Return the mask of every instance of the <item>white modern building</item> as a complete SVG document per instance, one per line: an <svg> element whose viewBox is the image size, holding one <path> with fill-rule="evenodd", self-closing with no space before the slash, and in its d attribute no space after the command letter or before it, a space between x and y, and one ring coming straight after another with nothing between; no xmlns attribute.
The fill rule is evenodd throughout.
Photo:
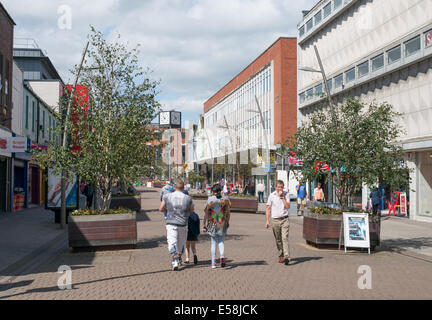
<svg viewBox="0 0 432 320"><path fill-rule="evenodd" d="M339 102L346 97L358 97L365 102L390 103L396 111L403 114L400 124L407 132L400 142L406 152L410 167L414 169L409 193L410 209L410 219L432 221L432 0L321 0L309 11L304 13L303 19L298 26L298 67L320 68L315 54L314 45L318 48L328 80L333 101ZM323 99L323 80L319 73L305 72L298 70L298 118L299 124ZM363 190L363 205L369 192Z"/></svg>

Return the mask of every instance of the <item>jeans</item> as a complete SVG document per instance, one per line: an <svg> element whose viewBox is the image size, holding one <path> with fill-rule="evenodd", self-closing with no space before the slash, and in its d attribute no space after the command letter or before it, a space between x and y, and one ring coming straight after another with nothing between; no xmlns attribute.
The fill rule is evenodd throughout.
<svg viewBox="0 0 432 320"><path fill-rule="evenodd" d="M259 199L259 203L264 203L265 202L264 199L264 192L258 192Z"/></svg>
<svg viewBox="0 0 432 320"><path fill-rule="evenodd" d="M216 263L216 247L218 244L220 256L222 258L224 258L224 236L214 235L215 236L211 236L211 252L212 264Z"/></svg>

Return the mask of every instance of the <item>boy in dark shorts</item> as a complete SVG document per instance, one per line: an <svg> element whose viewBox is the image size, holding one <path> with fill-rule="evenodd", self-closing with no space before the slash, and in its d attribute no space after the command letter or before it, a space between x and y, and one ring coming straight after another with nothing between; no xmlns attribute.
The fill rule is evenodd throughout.
<svg viewBox="0 0 432 320"><path fill-rule="evenodd" d="M200 233L200 220L199 216L195 213L191 213L188 220L188 232L186 244L185 249L186 260L185 261L186 264L189 264L189 258L191 255L192 252L193 254L193 259L195 266L198 262L196 247L196 244L198 240L198 236Z"/></svg>

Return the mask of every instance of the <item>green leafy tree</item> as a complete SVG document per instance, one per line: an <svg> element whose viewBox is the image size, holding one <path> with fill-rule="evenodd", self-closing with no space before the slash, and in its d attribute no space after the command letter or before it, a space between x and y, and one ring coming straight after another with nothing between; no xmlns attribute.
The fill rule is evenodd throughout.
<svg viewBox="0 0 432 320"><path fill-rule="evenodd" d="M89 99L85 99L84 95L75 95L76 102L72 111L70 118L64 120L62 126L57 128L60 134L67 123L69 129L68 133L69 145L65 148L53 145L45 152L38 152L35 157L49 167L54 167L54 174L60 174L62 169L66 170L69 176L73 173L94 187L102 199L100 208L104 211L108 210L111 202L113 185L119 181L130 182L141 176L150 176L157 173L153 166L153 148L147 144L152 140L152 132L146 128L156 116L160 106L156 99L158 82L150 79L148 69L144 70L140 65L138 59L138 47L130 50L118 38L117 42L109 43L104 39L101 33L92 28L92 32L89 36L90 46L79 81L80 84L88 88ZM77 66L72 72L77 74Z"/></svg>
<svg viewBox="0 0 432 320"><path fill-rule="evenodd" d="M384 181L395 186L400 186L406 184L409 175L402 148L394 142L404 133L395 120L402 115L393 111L392 105L386 103L365 105L356 99L349 99L338 105L334 105L330 108L322 108L309 115L307 121L303 122L296 135L289 138L282 148L283 153L296 157L304 162L300 171L303 178L313 181L323 177L327 180L331 178L336 191L337 200L343 210L348 206L348 199L355 192L361 190L363 183L371 186ZM332 171L324 174L321 169L324 165L328 165Z"/></svg>

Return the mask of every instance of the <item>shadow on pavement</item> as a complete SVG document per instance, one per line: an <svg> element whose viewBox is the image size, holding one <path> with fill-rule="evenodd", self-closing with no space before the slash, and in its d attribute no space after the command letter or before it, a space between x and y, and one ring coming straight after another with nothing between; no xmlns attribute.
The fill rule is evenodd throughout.
<svg viewBox="0 0 432 320"><path fill-rule="evenodd" d="M0 284L0 292L3 291L9 290L15 288L22 287L30 285L35 281L33 280L26 280L28 281L23 281L15 283L12 283Z"/></svg>
<svg viewBox="0 0 432 320"><path fill-rule="evenodd" d="M156 211L154 210L142 210L136 214L136 220L137 222L144 221L149 221L151 220L147 214L148 213Z"/></svg>
<svg viewBox="0 0 432 320"><path fill-rule="evenodd" d="M310 261L314 261L324 259L321 257L301 257L299 258L292 258L290 264L288 265L295 265Z"/></svg>
<svg viewBox="0 0 432 320"><path fill-rule="evenodd" d="M391 252L399 252L412 249L419 249L432 248L432 238L428 237L419 237L421 238L402 239L404 238L394 239L381 240L381 250L383 249L387 250Z"/></svg>

